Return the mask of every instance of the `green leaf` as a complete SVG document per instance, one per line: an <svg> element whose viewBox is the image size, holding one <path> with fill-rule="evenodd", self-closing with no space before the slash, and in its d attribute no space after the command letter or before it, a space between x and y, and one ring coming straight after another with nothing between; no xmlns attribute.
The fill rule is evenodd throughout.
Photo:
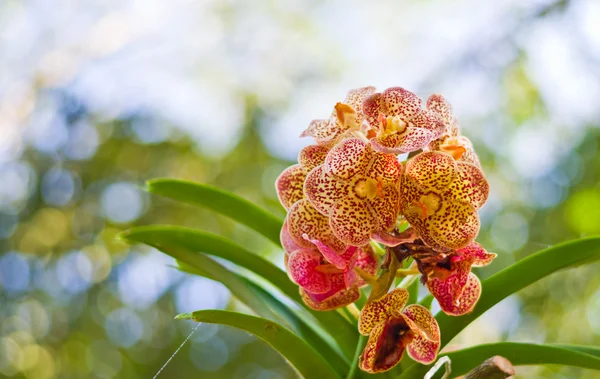
<svg viewBox="0 0 600 379"><path fill-rule="evenodd" d="M266 210L239 196L233 193L219 189L215 187L203 184L173 179L156 179L148 181L147 185L150 192L184 202L205 207L231 218L236 221L249 227L266 237L280 247L280 232L283 222L277 217Z"/></svg>
<svg viewBox="0 0 600 379"><path fill-rule="evenodd" d="M490 357L497 355L505 357L515 366L525 365L555 364L573 366L590 369L600 370L600 357L585 353L591 347L583 346L553 345L541 345L526 343L501 342L476 346L440 355L441 356L447 355L451 361L452 377L464 375ZM399 378L422 378L432 365L426 366L414 364L404 372ZM436 377L440 377L444 369L440 369L439 373Z"/></svg>
<svg viewBox="0 0 600 379"><path fill-rule="evenodd" d="M186 249L173 247L161 247L155 246L163 252L192 267L203 275L221 283L229 289L237 298L260 316L273 320L278 318L265 303L263 299L259 296L250 288L239 277L217 262L203 254L193 253Z"/></svg>
<svg viewBox="0 0 600 379"><path fill-rule="evenodd" d="M344 359L343 353L336 344L334 340L323 330L320 330L315 324L306 321L290 308L281 302L266 290L254 282L235 273L230 274L235 275L257 294L279 317L288 326L312 346L318 346L320 354L341 374L349 370L348 360ZM214 280L209 273L200 271L182 262L178 261L178 266L174 267L184 272L209 278Z"/></svg>
<svg viewBox="0 0 600 379"><path fill-rule="evenodd" d="M284 327L278 324L263 318L232 312L219 310L203 310L187 314L182 315L178 318L190 318L197 322L201 322L225 325L231 326L249 332L264 341L276 350L298 370L303 377L308 378L341 378L338 374L320 354L303 340Z"/></svg>
<svg viewBox="0 0 600 379"><path fill-rule="evenodd" d="M138 227L122 233L119 238L132 242L141 242L152 246L202 272L203 268L178 257L182 254L178 249L173 256L166 247L184 248L189 251L185 254L202 255L188 250L197 251L221 257L255 272L271 282L290 298L307 309L335 339L347 357L352 357L353 351L358 339L357 329L338 312L318 312L306 307L299 294L297 286L292 283L284 272L276 266L231 241L219 236L204 232L187 228L168 226L151 226L147 227Z"/></svg>
<svg viewBox="0 0 600 379"><path fill-rule="evenodd" d="M195 252L200 252L219 257L245 268L265 278L293 300L300 301L297 287L280 268L269 261L247 250L243 247L226 238L210 233L194 229L175 226L161 225L134 228L121 234L121 238L132 241L148 244L160 248L164 246L169 247L179 247Z"/></svg>
<svg viewBox="0 0 600 379"><path fill-rule="evenodd" d="M473 321L493 306L510 295L551 274L562 269L573 267L600 257L600 237L592 237L559 244L531 255L500 271L482 282L482 295L472 313L459 317L449 316L441 312L436 316L442 333L442 348L462 330Z"/></svg>
<svg viewBox="0 0 600 379"><path fill-rule="evenodd" d="M298 335L304 339L308 344L318 349L319 353L334 367L339 374L343 374L349 371L349 362L345 359L342 351L335 344L333 340L330 342L325 340L326 334L322 331L318 331L321 335L308 323L291 309L287 306L278 300L272 295L255 283L246 279L248 286L252 288L261 295L267 304L290 325L297 331Z"/></svg>
<svg viewBox="0 0 600 379"><path fill-rule="evenodd" d="M409 293L409 297L407 303L408 304L413 304L417 303L418 297L419 282L418 278L416 278L408 285L407 289Z"/></svg>

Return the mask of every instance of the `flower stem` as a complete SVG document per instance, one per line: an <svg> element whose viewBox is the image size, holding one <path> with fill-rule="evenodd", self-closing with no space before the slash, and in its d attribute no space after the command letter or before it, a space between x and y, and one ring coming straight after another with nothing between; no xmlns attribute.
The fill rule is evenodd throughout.
<svg viewBox="0 0 600 379"><path fill-rule="evenodd" d="M355 353L350 367L350 371L348 373L346 377L346 379L354 379L356 374L358 370L358 364L359 358L363 349L366 344L367 340L367 336L360 335L359 340L358 340Z"/></svg>
<svg viewBox="0 0 600 379"><path fill-rule="evenodd" d="M346 307L349 312L356 318L354 319L358 319L360 315L360 311L354 303L350 304Z"/></svg>

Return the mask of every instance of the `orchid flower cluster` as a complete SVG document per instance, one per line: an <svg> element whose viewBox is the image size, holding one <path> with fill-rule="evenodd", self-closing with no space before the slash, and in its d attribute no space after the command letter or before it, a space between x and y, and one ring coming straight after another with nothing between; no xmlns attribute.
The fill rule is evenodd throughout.
<svg viewBox="0 0 600 379"><path fill-rule="evenodd" d="M397 86L378 93L373 86L350 90L344 101L336 104L329 119L313 120L301 136L314 138L315 144L305 147L299 154L297 164L285 169L276 182L278 196L287 213L281 236L287 270L292 281L299 285L302 299L312 310L327 311L352 304L361 297L360 287L371 285L370 295L359 316L359 333L370 336L359 361L361 370L373 373L389 370L399 362L405 351L418 362L429 364L435 360L440 346L440 330L435 319L427 308L417 304L406 305L409 295L405 288L389 289L401 272L421 273L421 279L447 315L458 316L470 312L478 301L482 285L470 268L489 264L496 257L474 241L480 229L478 211L488 199L489 187L471 142L461 134L450 105L443 96L434 93L425 103L415 94ZM402 270L402 264L410 262L412 267ZM409 157L402 163L399 157Z"/></svg>

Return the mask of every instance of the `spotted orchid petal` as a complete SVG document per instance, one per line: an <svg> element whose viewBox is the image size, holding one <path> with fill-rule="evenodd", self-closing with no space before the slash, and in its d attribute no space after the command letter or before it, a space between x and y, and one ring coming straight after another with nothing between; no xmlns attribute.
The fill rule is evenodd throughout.
<svg viewBox="0 0 600 379"><path fill-rule="evenodd" d="M397 234L393 234L382 232L378 233L374 233L370 236L374 241L378 242L386 246L393 247L397 246L404 243L411 243L418 239L419 237L413 228L410 228L405 231L401 233Z"/></svg>
<svg viewBox="0 0 600 379"><path fill-rule="evenodd" d="M349 246L344 252L340 254L335 251L330 247L324 243L317 239L310 239L308 235L305 234L303 237L311 242L316 245L322 255L327 261L335 266L339 269L344 270L348 267L350 263L355 256L357 252L357 246Z"/></svg>
<svg viewBox="0 0 600 379"><path fill-rule="evenodd" d="M393 116L398 116L403 120L407 121L413 118L421 109L421 99L413 93L401 87L391 87L382 92L382 99L383 107L386 115Z"/></svg>
<svg viewBox="0 0 600 379"><path fill-rule="evenodd" d="M387 154L376 154L373 154L372 164L365 174L368 177L383 185L389 184L392 185L397 186L402 174L402 164L400 163L395 155Z"/></svg>
<svg viewBox="0 0 600 379"><path fill-rule="evenodd" d="M399 363L403 355L406 348L414 338L414 335L403 316L398 317L390 317L379 323L372 329L362 354L359 358L359 368L365 372L376 373L388 371Z"/></svg>
<svg viewBox="0 0 600 379"><path fill-rule="evenodd" d="M488 252L478 243L474 242L464 248L456 250L457 254L468 257L473 260L472 266L477 267L481 267L489 265L498 254Z"/></svg>
<svg viewBox="0 0 600 379"><path fill-rule="evenodd" d="M378 223L376 230L378 232L390 231L395 226L399 211L399 194L397 189L393 186L383 186L380 191L380 195L366 200L366 201Z"/></svg>
<svg viewBox="0 0 600 379"><path fill-rule="evenodd" d="M406 131L401 134L393 134L378 136L370 140L373 148L376 151L387 154L393 154L397 155L414 151L424 148L434 137L434 133L428 129L413 127L407 127Z"/></svg>
<svg viewBox="0 0 600 379"><path fill-rule="evenodd" d="M339 128L335 121L328 119L321 119L317 120L313 120L309 125L308 128L301 133L300 137L313 137L317 144L326 144L332 141L339 133Z"/></svg>
<svg viewBox="0 0 600 379"><path fill-rule="evenodd" d="M355 266L358 267L367 273L374 276L377 272L378 267L379 263L373 250L368 244L367 246L358 249L358 253L356 259ZM360 284L361 285L365 284L361 279Z"/></svg>
<svg viewBox="0 0 600 379"><path fill-rule="evenodd" d="M441 117L437 113L427 109L424 109L419 112L410 120L410 124L415 128L421 128L430 131L432 135L431 139L436 139L443 135L445 128L445 124Z"/></svg>
<svg viewBox="0 0 600 379"><path fill-rule="evenodd" d="M479 299L481 292L481 284L476 274L470 273L466 284L461 294L454 302L442 301L438 301L443 312L452 316L460 316L471 312Z"/></svg>
<svg viewBox="0 0 600 379"><path fill-rule="evenodd" d="M334 250L340 252L345 251L347 246L339 239L335 237L329 226L329 221L326 216L319 213L310 202L308 199L303 199L296 202L289 210L286 220L288 227L289 234L295 243L303 247L311 247L312 245L310 241L304 238L306 234L310 240L319 240L330 247Z"/></svg>
<svg viewBox="0 0 600 379"><path fill-rule="evenodd" d="M300 152L298 156L298 160L301 166L302 166L306 173L308 173L316 167L324 163L326 155L329 151L329 147L322 145L310 145L303 148Z"/></svg>
<svg viewBox="0 0 600 379"><path fill-rule="evenodd" d="M365 201L352 196L348 196L339 200L334 206L330 215L329 224L335 236L345 243L350 245L359 246L365 245L369 242L372 231L376 229L377 224L370 212Z"/></svg>
<svg viewBox="0 0 600 379"><path fill-rule="evenodd" d="M348 180L357 174L367 170L371 162L372 156L372 150L366 142L357 138L349 138L334 146L328 154L325 163L325 170L338 178Z"/></svg>
<svg viewBox="0 0 600 379"><path fill-rule="evenodd" d="M432 190L440 192L447 188L455 179L457 174L457 165L453 158L447 154L436 152L424 152L414 157L407 162L404 174L407 179L411 179L419 186L426 190Z"/></svg>
<svg viewBox="0 0 600 379"><path fill-rule="evenodd" d="M350 90L347 95L343 103L344 103L352 107L357 113L357 125L361 123L363 118L362 105L366 98L373 94L375 91L375 87L371 86Z"/></svg>
<svg viewBox="0 0 600 379"><path fill-rule="evenodd" d="M452 201L445 201L440 211L429 217L427 230L428 229L430 237L434 239L439 246L448 249L459 249L465 247L477 237L480 227L480 223L479 218L475 209L472 205L468 203L450 200Z"/></svg>
<svg viewBox="0 0 600 379"><path fill-rule="evenodd" d="M311 293L318 294L323 294L331 290L330 274L318 269L323 266L321 253L311 249L301 249L293 252L289 255L287 263L288 274L293 281L305 290Z"/></svg>
<svg viewBox="0 0 600 379"><path fill-rule="evenodd" d="M329 215L332 210L334 205L338 199L345 196L350 190L349 184L343 181L338 180L330 174L324 172L325 167L321 165L312 170L307 176L305 181L303 190L305 195L319 212L324 215Z"/></svg>
<svg viewBox="0 0 600 379"><path fill-rule="evenodd" d="M426 244L435 249L442 251L458 249L465 247L474 240L478 233L480 225L477 210L487 199L489 187L481 170L471 164L464 162L456 162L449 154L431 151L422 153L416 156L407 163L401 182L400 211Z"/></svg>
<svg viewBox="0 0 600 379"><path fill-rule="evenodd" d="M303 247L298 244L297 244L291 236L288 229L287 220L286 222L285 220L280 233L280 240L285 252L288 254L294 251L302 248Z"/></svg>
<svg viewBox="0 0 600 379"><path fill-rule="evenodd" d="M444 123L445 125L444 131L441 135L442 137L445 136L455 137L459 135L459 128L458 123L456 119L453 115L452 107L446 99L442 95L438 94L433 94L428 98L426 108L438 114Z"/></svg>
<svg viewBox="0 0 600 379"><path fill-rule="evenodd" d="M306 173L301 165L297 164L289 167L282 172L276 180L276 191L279 199L283 207L287 210L296 202L304 197L303 189Z"/></svg>
<svg viewBox="0 0 600 379"><path fill-rule="evenodd" d="M417 327L411 329L414 333L414 337L406 347L408 355L414 360L423 364L429 364L435 362L440 346L440 330L436 320L427 308L417 304L413 304L406 307L401 314L413 322L408 325Z"/></svg>
<svg viewBox="0 0 600 379"><path fill-rule="evenodd" d="M358 323L358 329L360 334L365 335L369 335L376 326L384 321L389 317L394 315L398 316L406 303L408 299L408 291L403 288L397 288L382 297L366 303L361 312Z"/></svg>
<svg viewBox="0 0 600 379"><path fill-rule="evenodd" d="M323 294L315 294L307 292L301 288L300 293L303 300L307 306L314 310L321 311L327 311L343 307L356 301L360 297L360 293L357 287L346 288L346 285L344 276L341 272L340 274L332 274L330 277L331 285L331 289L327 292Z"/></svg>
<svg viewBox="0 0 600 379"><path fill-rule="evenodd" d="M463 162L457 162L457 169L458 176L448 188L444 196L449 199L451 198L462 201L468 202L478 209L485 204L489 195L489 185L481 169L469 163Z"/></svg>
<svg viewBox="0 0 600 379"><path fill-rule="evenodd" d="M451 309L456 305L466 286L471 272L471 266L472 260L468 259L464 259L459 261L450 263L450 267L436 266L432 267L426 278L426 284L430 292L438 301L442 309Z"/></svg>
<svg viewBox="0 0 600 379"><path fill-rule="evenodd" d="M440 94L433 94L428 98L426 106L429 110L433 111L440 115L440 116L446 124L451 124L454 118L451 104Z"/></svg>

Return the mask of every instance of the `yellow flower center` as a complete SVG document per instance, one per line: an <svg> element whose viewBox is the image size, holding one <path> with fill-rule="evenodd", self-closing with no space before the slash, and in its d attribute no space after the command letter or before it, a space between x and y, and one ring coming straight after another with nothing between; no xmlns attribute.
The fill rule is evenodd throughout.
<svg viewBox="0 0 600 379"><path fill-rule="evenodd" d="M384 128L384 134L389 135L397 133L399 134L403 133L406 129L407 128L407 124L401 119L397 116L387 116Z"/></svg>
<svg viewBox="0 0 600 379"><path fill-rule="evenodd" d="M358 180L355 185L354 188L355 193L361 198L366 198L371 199L378 195L381 191L380 184L372 178L364 178Z"/></svg>
<svg viewBox="0 0 600 379"><path fill-rule="evenodd" d="M460 145L459 141L455 138L447 138L440 146L440 150L449 154L456 160L460 159L466 151L464 147Z"/></svg>

